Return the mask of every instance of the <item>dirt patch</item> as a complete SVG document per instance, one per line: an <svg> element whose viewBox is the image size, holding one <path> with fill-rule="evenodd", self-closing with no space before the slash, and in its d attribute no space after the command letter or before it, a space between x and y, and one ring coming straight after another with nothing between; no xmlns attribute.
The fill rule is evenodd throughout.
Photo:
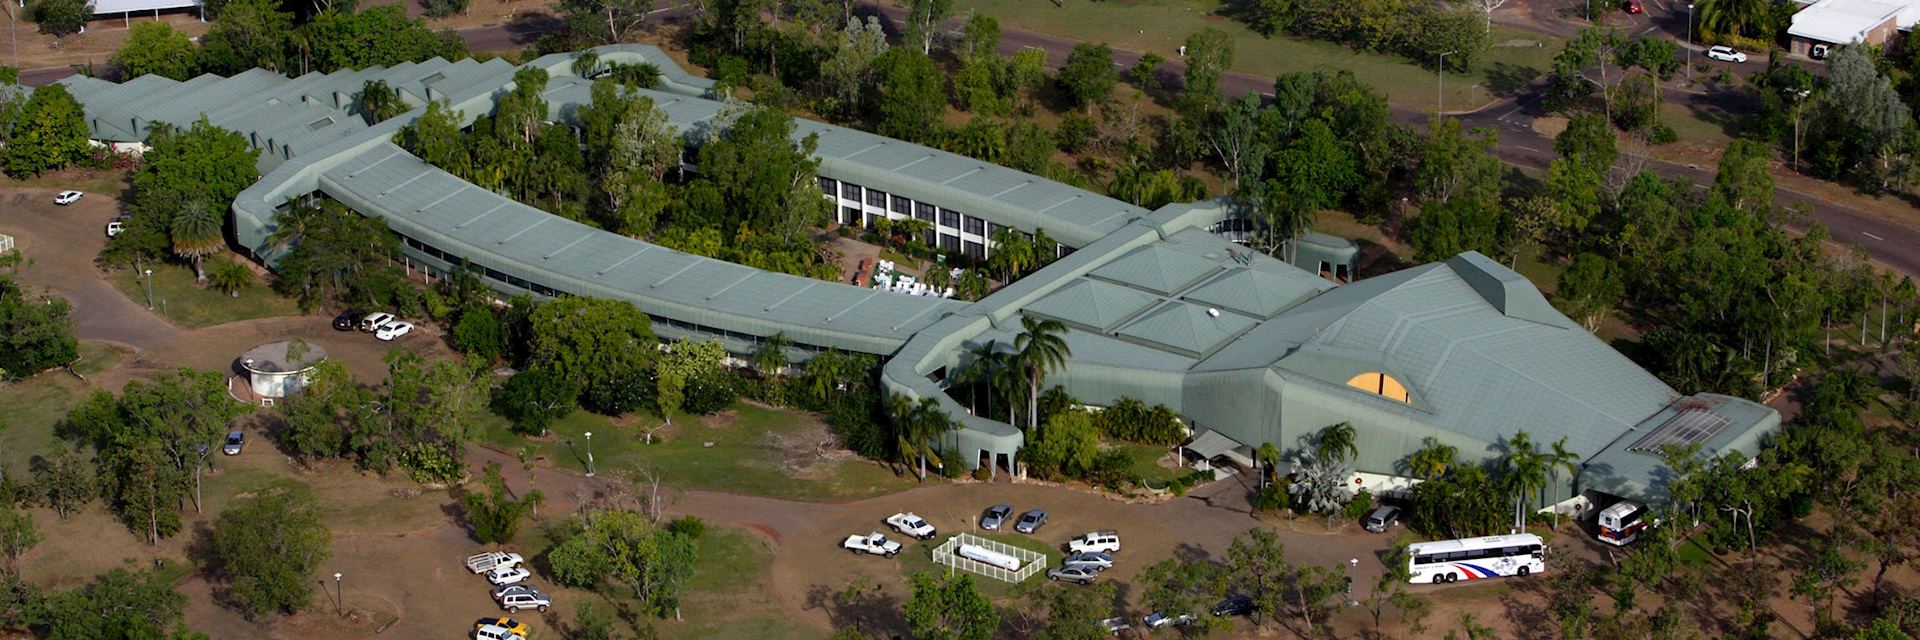
<svg viewBox="0 0 1920 640"><path fill-rule="evenodd" d="M1532 119L1532 127L1536 132L1549 137L1556 137L1568 127L1568 118L1561 116L1543 116Z"/></svg>
<svg viewBox="0 0 1920 640"><path fill-rule="evenodd" d="M699 416L699 423L703 426L710 429L722 429L732 426L739 418L738 412L732 409L727 409L711 414Z"/></svg>
<svg viewBox="0 0 1920 640"><path fill-rule="evenodd" d="M842 447L827 425L816 417L808 415L798 427L785 432L769 432L766 437L770 446L773 464L779 469L796 478L817 479L829 475L835 467L843 463L859 460L859 456Z"/></svg>

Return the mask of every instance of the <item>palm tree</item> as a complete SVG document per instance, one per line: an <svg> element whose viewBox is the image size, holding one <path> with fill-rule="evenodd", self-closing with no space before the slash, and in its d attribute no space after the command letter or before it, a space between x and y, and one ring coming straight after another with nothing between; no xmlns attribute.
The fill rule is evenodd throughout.
<svg viewBox="0 0 1920 640"><path fill-rule="evenodd" d="M988 260L989 264L1001 273L1002 278L1010 281L1034 264L1034 255L1033 246L1018 229L1011 227L1002 227L990 237L993 253Z"/></svg>
<svg viewBox="0 0 1920 640"><path fill-rule="evenodd" d="M250 284L254 278L252 270L236 261L224 259L218 259L209 273L209 278L213 287L235 298L239 297L239 292Z"/></svg>
<svg viewBox="0 0 1920 640"><path fill-rule="evenodd" d="M1022 332L1015 339L1016 361L1025 374L1029 393L1029 427L1038 426L1037 414L1039 390L1047 375L1053 370L1064 367L1067 357L1071 356L1071 350L1063 338L1067 328L1057 320L1041 320L1028 316L1022 316Z"/></svg>
<svg viewBox="0 0 1920 640"><path fill-rule="evenodd" d="M1349 422L1341 422L1324 428L1319 434L1315 444L1315 452L1318 458L1338 463L1345 463L1357 457L1357 439L1354 427Z"/></svg>
<svg viewBox="0 0 1920 640"><path fill-rule="evenodd" d="M1424 480L1434 480L1444 475L1454 465L1457 458L1457 448L1443 443L1432 437L1425 437L1422 443L1423 447L1407 458L1408 471L1415 477Z"/></svg>
<svg viewBox="0 0 1920 640"><path fill-rule="evenodd" d="M991 285L986 276L978 269L967 269L956 282L957 295L962 299L970 301L977 301L987 296L991 289Z"/></svg>
<svg viewBox="0 0 1920 640"><path fill-rule="evenodd" d="M219 250L224 245L222 217L203 200L187 201L176 214L172 222L172 248L176 254L193 262L197 281L204 283L206 279L202 264L205 257Z"/></svg>
<svg viewBox="0 0 1920 640"><path fill-rule="evenodd" d="M1058 242L1047 234L1043 228L1037 228L1029 244L1033 255L1033 263L1035 267L1045 266L1058 258Z"/></svg>
<svg viewBox="0 0 1920 640"><path fill-rule="evenodd" d="M752 365L762 376L771 377L779 374L789 363L785 351L793 342L781 331L768 338L752 355Z"/></svg>
<svg viewBox="0 0 1920 640"><path fill-rule="evenodd" d="M1519 431L1507 441L1507 452L1502 461L1505 473L1504 478L1509 489L1514 492L1515 516L1516 529L1525 530L1527 496L1536 493L1546 481L1547 469L1530 436L1526 431Z"/></svg>
<svg viewBox="0 0 1920 640"><path fill-rule="evenodd" d="M933 451L936 440L952 428L951 420L940 408L937 401L930 397L922 397L916 403L912 397L904 395L894 395L889 402L889 412L894 423L897 448L902 464L913 458L918 458L919 465L918 474L921 480L925 480L927 457L933 457L938 461L937 453Z"/></svg>
<svg viewBox="0 0 1920 640"><path fill-rule="evenodd" d="M976 415L980 415L978 403L979 387L983 385L991 385L996 366L999 362L999 345L996 339L974 345L967 353L970 359L968 366L960 372L955 380L970 387L971 400L969 409ZM990 412L992 398L990 393L988 399L988 408Z"/></svg>
<svg viewBox="0 0 1920 640"><path fill-rule="evenodd" d="M585 79L591 79L599 69L599 57L597 53L591 50L584 50L575 54L574 58L571 64L571 70L575 76Z"/></svg>
<svg viewBox="0 0 1920 640"><path fill-rule="evenodd" d="M1559 472L1564 469L1568 473L1570 478L1578 473L1579 455L1566 447L1567 439L1563 436L1553 444L1549 452L1543 455L1543 462L1552 480L1554 491L1553 497L1557 506L1558 491L1560 486L1558 479ZM1558 531L1558 509L1554 508L1553 523L1554 529Z"/></svg>
<svg viewBox="0 0 1920 640"><path fill-rule="evenodd" d="M1261 486L1265 487L1277 479L1277 467L1280 462L1282 454L1276 445L1270 442L1263 442L1257 452L1258 460L1263 468Z"/></svg>
<svg viewBox="0 0 1920 640"><path fill-rule="evenodd" d="M847 376L848 362L837 349L830 347L828 351L807 361L803 375L808 380L811 391L816 399L823 402L827 400L839 381Z"/></svg>

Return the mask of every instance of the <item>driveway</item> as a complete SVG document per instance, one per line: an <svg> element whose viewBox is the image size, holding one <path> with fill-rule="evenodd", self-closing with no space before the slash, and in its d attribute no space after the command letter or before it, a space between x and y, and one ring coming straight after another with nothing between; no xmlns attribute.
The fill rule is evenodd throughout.
<svg viewBox="0 0 1920 640"><path fill-rule="evenodd" d="M0 233L15 236L16 247L27 260L15 279L24 284L48 289L72 302L76 337L83 340L113 343L144 351L174 339L183 332L142 305L126 297L102 277L92 262L105 243L104 226L121 211L118 201L99 195L88 195L70 206L53 205L54 189L19 188L0 192L6 214L0 216Z"/></svg>

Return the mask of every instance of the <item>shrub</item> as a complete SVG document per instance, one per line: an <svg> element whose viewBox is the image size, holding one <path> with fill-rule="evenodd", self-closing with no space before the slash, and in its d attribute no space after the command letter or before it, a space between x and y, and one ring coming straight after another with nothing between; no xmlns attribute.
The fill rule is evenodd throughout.
<svg viewBox="0 0 1920 640"><path fill-rule="evenodd" d="M982 467L974 470L973 469L972 476L974 480L984 482L990 480L992 476L992 471L986 467Z"/></svg>
<svg viewBox="0 0 1920 640"><path fill-rule="evenodd" d="M581 404L593 412L610 416L623 414L637 409L651 401L650 389L654 388L647 370L637 368L627 372L598 377L596 381L585 388L580 396Z"/></svg>
<svg viewBox="0 0 1920 640"><path fill-rule="evenodd" d="M1115 449L1102 452L1096 456L1084 475L1084 479L1091 484L1117 490L1128 483L1139 484L1139 478L1131 472L1131 458L1125 451Z"/></svg>
<svg viewBox="0 0 1920 640"><path fill-rule="evenodd" d="M452 484L462 477L464 470L463 464L444 449L431 443L418 442L412 444L401 450L399 458L400 465L407 470L410 478L422 484Z"/></svg>
<svg viewBox="0 0 1920 640"><path fill-rule="evenodd" d="M483 362L495 362L505 351L505 330L497 314L489 308L476 306L461 312L449 338L451 346Z"/></svg>
<svg viewBox="0 0 1920 640"><path fill-rule="evenodd" d="M1349 520L1357 521L1366 516L1372 507L1373 498L1369 491L1362 490L1357 493L1343 509L1343 515Z"/></svg>
<svg viewBox="0 0 1920 640"><path fill-rule="evenodd" d="M703 520L694 516L684 516L673 520L667 524L667 530L671 533L684 536L690 540L697 540L705 534L706 526Z"/></svg>
<svg viewBox="0 0 1920 640"><path fill-rule="evenodd" d="M1648 138L1650 143L1658 145L1663 145L1677 142L1677 132L1671 127L1665 123L1657 122L1651 126L1648 134Z"/></svg>
<svg viewBox="0 0 1920 640"><path fill-rule="evenodd" d="M1254 496L1253 505L1256 510L1265 512L1270 511L1278 511L1290 508L1291 504L1291 496L1287 491L1284 484L1278 483L1271 483L1259 490Z"/></svg>
<svg viewBox="0 0 1920 640"><path fill-rule="evenodd" d="M723 368L699 376L684 388L681 412L697 415L708 415L725 409L737 399L739 392L735 385L737 377Z"/></svg>
<svg viewBox="0 0 1920 640"><path fill-rule="evenodd" d="M1094 423L1106 437L1139 443L1171 446L1179 443L1185 439L1185 428L1174 411L1162 405L1148 406L1142 401L1131 398L1123 398L1120 402L1094 415Z"/></svg>

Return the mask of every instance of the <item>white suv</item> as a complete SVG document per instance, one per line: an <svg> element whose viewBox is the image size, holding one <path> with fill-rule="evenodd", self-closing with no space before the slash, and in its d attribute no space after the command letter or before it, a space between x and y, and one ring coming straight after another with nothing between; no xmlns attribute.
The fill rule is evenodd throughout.
<svg viewBox="0 0 1920 640"><path fill-rule="evenodd" d="M545 613L551 605L551 600L545 595L533 590L504 593L501 597L499 604L504 610L510 613L516 613L523 609L534 609Z"/></svg>
<svg viewBox="0 0 1920 640"><path fill-rule="evenodd" d="M1072 539L1068 544L1069 551L1076 554L1100 552L1105 553L1112 553L1120 551L1120 540L1117 532L1110 530L1103 530L1087 533Z"/></svg>
<svg viewBox="0 0 1920 640"><path fill-rule="evenodd" d="M524 637L514 633L506 628L493 625L486 625L475 630L473 637L476 640L525 640Z"/></svg>

